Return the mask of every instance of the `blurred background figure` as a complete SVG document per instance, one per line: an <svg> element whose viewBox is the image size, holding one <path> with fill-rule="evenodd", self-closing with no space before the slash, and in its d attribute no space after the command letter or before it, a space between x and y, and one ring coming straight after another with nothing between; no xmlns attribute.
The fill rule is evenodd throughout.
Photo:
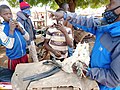
<svg viewBox="0 0 120 90"><path fill-rule="evenodd" d="M33 26L32 22L30 18L31 15L30 6L28 3L22 0L19 0L20 6L21 11L17 12L17 21L18 21L24 26L25 30L29 33L30 39L27 43L27 46L29 50L29 56L32 58L33 62L38 62L38 60L36 48L34 40L36 37L35 38L36 31Z"/></svg>

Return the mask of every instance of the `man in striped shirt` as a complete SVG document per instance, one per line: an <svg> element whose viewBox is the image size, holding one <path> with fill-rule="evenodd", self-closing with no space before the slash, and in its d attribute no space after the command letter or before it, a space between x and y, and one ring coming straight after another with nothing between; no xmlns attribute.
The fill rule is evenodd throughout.
<svg viewBox="0 0 120 90"><path fill-rule="evenodd" d="M68 57L68 46L72 47L73 44L72 43L73 39L72 34L72 30L69 28L65 26L64 27L64 22L61 18L61 20L58 21L59 20L56 20L57 22L58 23L52 26L54 27L50 27L47 32L46 35L45 45L46 49L50 51L50 59L54 59L62 61L65 60L63 59ZM65 12L61 9L57 9L59 10L56 10L56 12Z"/></svg>

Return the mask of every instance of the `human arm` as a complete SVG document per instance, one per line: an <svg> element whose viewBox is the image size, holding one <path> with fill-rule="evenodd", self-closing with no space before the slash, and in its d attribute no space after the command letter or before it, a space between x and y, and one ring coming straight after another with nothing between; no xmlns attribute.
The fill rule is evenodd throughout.
<svg viewBox="0 0 120 90"><path fill-rule="evenodd" d="M101 68L96 68L98 67L94 68L90 68L89 72L86 74L87 76L94 80L95 80L100 83L108 87L116 87L120 85L120 69L119 71L120 65L119 66L120 58L120 43L114 50L111 55L112 63L111 61L110 68L109 69Z"/></svg>
<svg viewBox="0 0 120 90"><path fill-rule="evenodd" d="M64 28L66 27L61 24L57 24L56 27L56 28L62 32L64 34L66 42L68 46L72 47L73 43L72 45L73 42L72 41L73 38L72 37L72 32L70 28ZM67 32L67 30L65 29L70 29L68 30L70 32Z"/></svg>
<svg viewBox="0 0 120 90"><path fill-rule="evenodd" d="M28 32L24 29L23 25L19 22L16 23L17 27L17 28L21 33L25 39L27 41L28 41L30 37L29 36Z"/></svg>
<svg viewBox="0 0 120 90"><path fill-rule="evenodd" d="M3 24L1 27L0 25L0 43L6 47L7 48L12 49L12 48L14 44L15 39L14 38L14 30L9 32L9 36L8 36L3 32L4 28Z"/></svg>
<svg viewBox="0 0 120 90"><path fill-rule="evenodd" d="M76 13L72 13L68 12L66 13L64 13L64 17L65 21L66 19L73 25L74 29L81 29L87 32L89 32L93 34L95 34L97 29L97 27L101 25L101 20L92 16L91 17L78 15Z"/></svg>
<svg viewBox="0 0 120 90"><path fill-rule="evenodd" d="M91 32L89 33L95 34L96 32L97 26L101 25L101 20L97 18L84 16L78 15L76 13L66 12L68 13L56 12L49 12L53 14L52 15L56 16L57 20L58 19L64 18L65 20L69 18L71 19L67 20L72 24L75 29L81 29L86 31L87 32Z"/></svg>
<svg viewBox="0 0 120 90"><path fill-rule="evenodd" d="M60 57L61 57L61 53L60 52L53 49L49 44L49 39L45 39L45 41L44 45L46 49L54 54L55 56Z"/></svg>

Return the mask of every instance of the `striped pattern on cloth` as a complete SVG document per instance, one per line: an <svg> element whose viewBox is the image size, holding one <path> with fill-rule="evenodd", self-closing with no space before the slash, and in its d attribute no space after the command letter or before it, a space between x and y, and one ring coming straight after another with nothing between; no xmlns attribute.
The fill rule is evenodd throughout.
<svg viewBox="0 0 120 90"><path fill-rule="evenodd" d="M59 57L57 57L52 53L50 51L50 54L54 57L58 59L65 58L68 56L68 48L64 34L59 30L58 30L55 28L49 28L46 34L46 39L47 39L51 40L49 42L49 44L54 50L59 51L61 52L62 56L58 58ZM73 39L72 34L72 30L70 28L66 27L64 27L66 30L70 38Z"/></svg>

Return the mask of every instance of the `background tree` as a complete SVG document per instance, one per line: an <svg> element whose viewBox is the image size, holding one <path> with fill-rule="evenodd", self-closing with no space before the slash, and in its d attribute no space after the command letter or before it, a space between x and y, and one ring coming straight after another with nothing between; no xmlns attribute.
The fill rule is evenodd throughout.
<svg viewBox="0 0 120 90"><path fill-rule="evenodd" d="M108 0L23 0L26 1L32 6L35 6L40 4L41 5L48 5L52 8L54 9L58 8L61 4L62 3L66 2L67 3L68 3L70 7L70 11L73 12L75 11L75 8L79 7L84 8L91 7L92 8L96 8L101 7L101 6L106 4L107 2L108 4ZM18 4L19 6L18 0L7 0L12 7L18 7Z"/></svg>

